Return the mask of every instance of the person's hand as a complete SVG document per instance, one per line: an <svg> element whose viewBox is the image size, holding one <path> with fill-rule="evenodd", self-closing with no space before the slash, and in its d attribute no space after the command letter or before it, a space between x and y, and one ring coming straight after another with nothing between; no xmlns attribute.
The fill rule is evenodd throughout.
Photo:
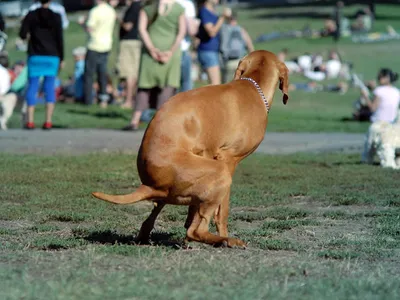
<svg viewBox="0 0 400 300"><path fill-rule="evenodd" d="M160 61L160 50L156 48L153 48L149 50L150 55L154 60L159 61Z"/></svg>
<svg viewBox="0 0 400 300"><path fill-rule="evenodd" d="M170 51L165 51L160 53L160 62L165 63L163 64L168 63L168 61L171 59L173 52L169 50Z"/></svg>
<svg viewBox="0 0 400 300"><path fill-rule="evenodd" d="M82 15L78 18L78 24L80 25L84 25L84 24L86 21L86 16Z"/></svg>
<svg viewBox="0 0 400 300"><path fill-rule="evenodd" d="M60 70L63 69L64 69L65 65L64 61L61 61L59 66Z"/></svg>
<svg viewBox="0 0 400 300"><path fill-rule="evenodd" d="M226 18L230 18L232 16L232 12L231 8L227 7L225 8L224 8L223 12L223 16Z"/></svg>

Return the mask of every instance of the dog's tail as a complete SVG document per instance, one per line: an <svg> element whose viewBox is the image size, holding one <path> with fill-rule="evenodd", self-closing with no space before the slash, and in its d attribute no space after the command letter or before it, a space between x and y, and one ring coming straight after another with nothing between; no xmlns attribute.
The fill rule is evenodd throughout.
<svg viewBox="0 0 400 300"><path fill-rule="evenodd" d="M117 204L130 204L145 200L148 200L156 198L162 198L166 197L167 193L163 191L156 190L150 187L142 184L139 188L132 193L124 195L112 195L106 194L99 192L93 192L92 195L98 199L110 202Z"/></svg>

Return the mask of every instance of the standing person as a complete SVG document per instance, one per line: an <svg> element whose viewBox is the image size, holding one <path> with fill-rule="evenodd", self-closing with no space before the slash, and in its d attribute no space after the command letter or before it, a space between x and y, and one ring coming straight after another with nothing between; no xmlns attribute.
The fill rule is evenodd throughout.
<svg viewBox="0 0 400 300"><path fill-rule="evenodd" d="M119 36L120 40L118 64L117 68L121 79L125 79L126 85L126 97L125 101L121 106L125 108L133 108L134 99L139 71L141 50L142 44L139 38L138 26L139 18L139 14L141 7L141 0L126 0L127 9L123 18L119 20L120 26Z"/></svg>
<svg viewBox="0 0 400 300"><path fill-rule="evenodd" d="M338 1L336 4L334 14L334 18L336 26L336 30L333 34L333 37L336 43L340 38L341 34L341 24L343 16L343 12L344 2L342 1Z"/></svg>
<svg viewBox="0 0 400 300"><path fill-rule="evenodd" d="M391 69L383 68L378 72L378 85L373 92L373 98L372 102L366 89L362 89L361 95L366 105L370 109L371 115L370 120L372 124L369 129L366 136L363 153L362 154L362 161L367 163L372 161L372 156L373 152L371 146L371 137L374 133L374 127L395 122L397 117L400 104L400 90L392 84L398 80L398 73L392 71Z"/></svg>
<svg viewBox="0 0 400 300"><path fill-rule="evenodd" d="M198 37L200 41L198 48L198 59L202 68L207 74L209 83L213 85L219 84L221 83L220 60L219 56L220 42L220 30L225 21L226 18L230 17L231 13L230 9L226 8L222 16L218 16L216 12L216 7L220 0L206 0L201 6L199 13L200 22Z"/></svg>
<svg viewBox="0 0 400 300"><path fill-rule="evenodd" d="M5 29L5 22L3 17L0 11L0 31L4 31Z"/></svg>
<svg viewBox="0 0 400 300"><path fill-rule="evenodd" d="M62 23L63 29L67 29L69 25L69 22L64 6L57 2L51 2L49 6L49 9L56 13L59 13L62 19ZM29 8L28 12L31 11L33 11L41 7L41 2L40 0L36 0Z"/></svg>
<svg viewBox="0 0 400 300"><path fill-rule="evenodd" d="M375 88L373 92L374 98L372 101L369 97L368 91L362 90L362 96L364 99L372 114L370 119L372 123L378 122L382 122L393 123L396 119L400 103L400 94L399 89L392 85L398 80L398 74L387 68L384 68L379 71L378 76L378 81L379 85Z"/></svg>
<svg viewBox="0 0 400 300"><path fill-rule="evenodd" d="M221 45L220 50L222 54L223 64L223 77L223 83L228 82L232 78L240 60L246 53L254 51L254 47L251 39L247 31L237 23L237 16L236 12L232 12L231 16L228 20L228 24L224 24L221 30Z"/></svg>
<svg viewBox="0 0 400 300"><path fill-rule="evenodd" d="M180 67L181 55L180 44L186 33L186 23L183 7L174 0L161 0L152 2L140 11L139 26L139 32L144 44L144 48L142 53L137 97L134 111L131 122L128 126L124 127L123 130L137 130L143 111L149 107L151 96L155 97L157 110L171 97L180 86Z"/></svg>
<svg viewBox="0 0 400 300"><path fill-rule="evenodd" d="M28 87L26 97L28 109L28 120L25 126L26 129L34 129L34 111L39 89L39 79L44 76L43 87L46 98L46 120L42 128L47 129L52 129L52 117L56 100L55 85L56 80L59 70L63 63L64 55L64 51L63 32L61 16L49 9L51 0L41 0L41 7L28 13L23 20L19 35L22 40L26 40L29 34L28 51Z"/></svg>
<svg viewBox="0 0 400 300"><path fill-rule="evenodd" d="M93 104L93 87L94 75L97 71L97 78L99 86L99 91L98 98L101 102L102 108L107 106L108 97L106 89L107 83L107 65L109 52L111 51L113 42L113 32L117 16L115 10L112 5L116 5L115 0L108 1L104 0L96 0L96 6L91 9L86 24L83 19L82 23L89 35L88 49L85 60L84 85L84 100L85 104L89 105Z"/></svg>
<svg viewBox="0 0 400 300"><path fill-rule="evenodd" d="M186 23L187 29L187 33L184 39L182 40L181 45L182 56L181 61L181 79L180 83L181 85L180 92L191 90L193 88L193 84L191 76L192 64L192 58L190 50L191 46L191 39L198 33L199 21L196 17L196 11L195 6L192 0L177 0L178 3L182 5L185 10Z"/></svg>

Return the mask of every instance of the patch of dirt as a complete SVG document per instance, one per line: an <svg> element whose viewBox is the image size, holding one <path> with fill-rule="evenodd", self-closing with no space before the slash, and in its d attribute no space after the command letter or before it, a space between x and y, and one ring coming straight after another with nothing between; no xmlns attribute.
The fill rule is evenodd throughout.
<svg viewBox="0 0 400 300"><path fill-rule="evenodd" d="M12 221L4 220L0 220L0 227L3 228L12 230L25 229L30 228L34 226L34 223L31 222L26 220L10 220Z"/></svg>

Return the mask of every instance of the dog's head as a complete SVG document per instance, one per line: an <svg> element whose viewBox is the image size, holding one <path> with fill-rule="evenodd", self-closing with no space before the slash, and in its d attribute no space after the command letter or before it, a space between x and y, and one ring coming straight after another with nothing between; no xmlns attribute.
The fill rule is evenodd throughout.
<svg viewBox="0 0 400 300"><path fill-rule="evenodd" d="M283 103L286 104L289 98L288 93L289 82L288 77L289 72L285 64L278 59L276 55L271 52L263 50L257 50L259 51L254 51L241 59L234 76L234 80L240 79L242 77L250 77L257 81L262 86L275 88L279 82L279 87L283 94Z"/></svg>

